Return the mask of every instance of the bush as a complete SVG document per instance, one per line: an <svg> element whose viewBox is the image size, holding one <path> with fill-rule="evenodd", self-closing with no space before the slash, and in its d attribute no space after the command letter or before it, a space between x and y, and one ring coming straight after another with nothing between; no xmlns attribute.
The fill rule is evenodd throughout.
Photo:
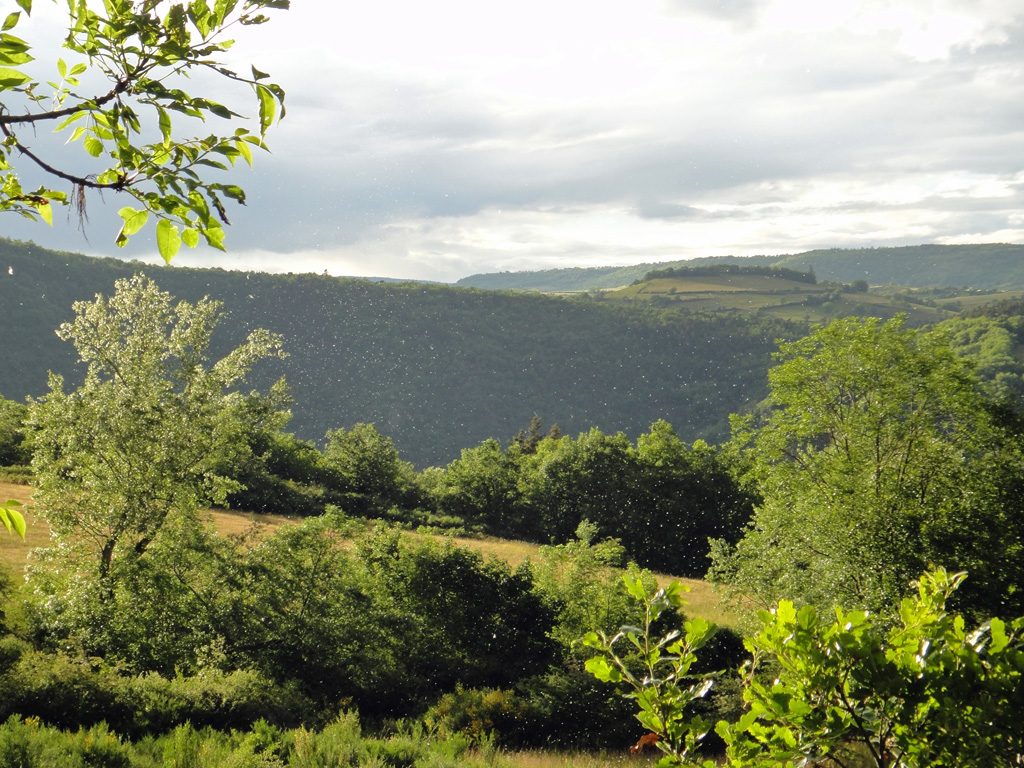
<svg viewBox="0 0 1024 768"><path fill-rule="evenodd" d="M358 716L351 712L344 712L318 732L301 728L294 732L294 748L289 764L290 768L320 768L320 766L350 766L365 765L370 754L362 737Z"/></svg>
<svg viewBox="0 0 1024 768"><path fill-rule="evenodd" d="M0 728L0 768L121 768L130 768L134 763L134 749L109 730L105 724L99 724L87 729L79 729L74 732L61 732L54 728L42 725L37 718L24 720L12 715Z"/></svg>
<svg viewBox="0 0 1024 768"><path fill-rule="evenodd" d="M21 485L30 485L33 479L33 473L30 465L12 465L0 468L0 481Z"/></svg>
<svg viewBox="0 0 1024 768"><path fill-rule="evenodd" d="M66 728L94 725L105 721L117 732L134 737L167 731L186 720L198 727L247 728L262 718L274 724L293 725L311 716L312 706L291 686L276 685L255 672L241 670L227 673L209 669L193 677L164 678L156 674L124 675L94 659L28 651L7 640L6 647L20 652L16 661L0 678L0 716L20 715L35 717L51 725Z"/></svg>
<svg viewBox="0 0 1024 768"><path fill-rule="evenodd" d="M458 734L466 736L475 743L479 743L492 733L496 740L503 745L521 746L526 737L530 718L528 703L511 691L499 689L467 689L459 685L455 692L446 694L430 709L424 719L428 726L437 728L440 733L448 735Z"/></svg>

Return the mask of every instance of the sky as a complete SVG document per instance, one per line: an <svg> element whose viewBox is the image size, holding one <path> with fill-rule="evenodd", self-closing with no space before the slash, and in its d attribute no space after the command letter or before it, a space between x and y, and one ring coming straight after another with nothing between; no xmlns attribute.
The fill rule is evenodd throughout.
<svg viewBox="0 0 1024 768"><path fill-rule="evenodd" d="M173 265L452 281L474 273L657 262L705 256L792 253L815 248L1024 241L1024 4L1017 0L619 0L522 0L507 4L469 0L342 2L335 0L292 0L292 8L259 27L245 29L231 55L233 65L266 71L287 91L287 116L267 135L272 154L257 153L254 168L237 167L229 178L248 191L248 206L231 210L225 255L207 248L180 251ZM52 228L3 214L0 233L55 249L151 260L156 250L151 226L118 252L116 210L131 200L91 198L85 234L58 212ZM16 31L32 40L39 62L57 58L58 6L37 0L31 23ZM228 104L253 115L251 91L224 92Z"/></svg>

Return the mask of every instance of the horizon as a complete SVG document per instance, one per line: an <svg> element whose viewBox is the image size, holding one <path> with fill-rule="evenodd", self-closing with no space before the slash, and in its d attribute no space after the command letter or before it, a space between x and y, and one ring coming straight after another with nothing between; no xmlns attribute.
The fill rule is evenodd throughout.
<svg viewBox="0 0 1024 768"><path fill-rule="evenodd" d="M1024 141L1017 110L1024 92L1024 6L1005 0L850 0L825 4L799 0L642 0L627 10L568 1L555 7L532 1L508 11L457 0L426 6L401 0L351 8L319 0L306 0L263 26L241 30L229 64L256 64L286 88L288 116L267 135L272 153L229 175L249 193L248 207L232 207L226 255L204 247L179 253L175 264L433 280L446 283L476 273L671 261L703 256L776 254L822 248L1024 241ZM92 196L85 235L58 212L52 228L11 218L3 233L55 249L111 254L121 198ZM41 3L23 30L47 81L62 34L59 7ZM155 254L152 232L142 232L123 253L136 259ZM249 114L251 93L212 94ZM33 140L61 161L59 141L41 133ZM77 170L87 159L72 155Z"/></svg>
<svg viewBox="0 0 1024 768"><path fill-rule="evenodd" d="M583 264L547 267L539 269L511 269L469 273L449 280L441 280L425 278L396 277L385 275L333 274L327 270L305 269L263 269L243 264L183 264L177 258L170 264L166 264L158 255L140 256L120 256L116 254L91 253L76 250L51 248L38 242L31 238L23 239L0 235L4 239L17 243L22 243L57 252L61 251L88 258L111 259L128 264L134 263L166 269L182 268L187 269L221 269L226 271L271 274L306 274L326 276L342 279L358 279L382 282L417 282L456 286L460 280L478 276L500 274L527 274L559 270L614 270L648 265L655 266L683 261L693 261L711 258L746 258L795 256L817 251L844 251L913 248L932 246L960 245L964 246L1021 245L1016 243L988 242L954 244L938 243L916 243L892 246L821 247L803 250L791 250L779 253L759 253L744 255L725 254L718 256L694 256L688 259L668 259L661 261L639 261L628 263L603 265Z"/></svg>

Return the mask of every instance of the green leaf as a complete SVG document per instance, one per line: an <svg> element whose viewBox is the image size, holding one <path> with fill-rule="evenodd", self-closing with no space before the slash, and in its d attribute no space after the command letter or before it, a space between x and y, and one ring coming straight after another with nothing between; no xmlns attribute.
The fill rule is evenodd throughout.
<svg viewBox="0 0 1024 768"><path fill-rule="evenodd" d="M1001 653L1007 645L1009 641L1005 631L1005 622L998 618L993 618L990 623L991 639L990 653L995 654Z"/></svg>
<svg viewBox="0 0 1024 768"><path fill-rule="evenodd" d="M646 600L647 596L641 580L639 578L633 579L628 574L623 576L623 582L629 594L638 600Z"/></svg>
<svg viewBox="0 0 1024 768"><path fill-rule="evenodd" d="M66 76L68 71L66 62L62 58L58 58L57 65L58 74L63 78Z"/></svg>
<svg viewBox="0 0 1024 768"><path fill-rule="evenodd" d="M31 15L32 0L16 0L17 4L25 11L27 15Z"/></svg>
<svg viewBox="0 0 1024 768"><path fill-rule="evenodd" d="M21 502L11 499L0 505L0 521L2 521L9 532L13 528L24 541L25 536L26 526L25 519L16 508L22 506Z"/></svg>
<svg viewBox="0 0 1024 768"><path fill-rule="evenodd" d="M54 132L57 132L61 130L84 117L87 113L84 111L80 111L72 114L60 123L54 128Z"/></svg>
<svg viewBox="0 0 1024 768"><path fill-rule="evenodd" d="M182 240L187 247L194 248L198 245L199 239L199 234L195 229L189 228L184 228L181 234Z"/></svg>
<svg viewBox="0 0 1024 768"><path fill-rule="evenodd" d="M19 66L23 65L29 62L33 61L33 57L24 51L14 50L7 46L0 46L0 65Z"/></svg>
<svg viewBox="0 0 1024 768"><path fill-rule="evenodd" d="M276 111L276 102L273 94L270 89L262 85L257 84L255 87L259 101L260 131L261 136L264 135L273 122Z"/></svg>
<svg viewBox="0 0 1024 768"><path fill-rule="evenodd" d="M31 78L20 71L6 67L0 67L0 87L9 88L19 86L31 81Z"/></svg>
<svg viewBox="0 0 1024 768"><path fill-rule="evenodd" d="M103 143L93 136L89 136L84 139L83 144L86 151L94 157L98 157L103 154L104 148Z"/></svg>
<svg viewBox="0 0 1024 768"><path fill-rule="evenodd" d="M156 235L159 252L164 261L169 264L180 248L182 240L177 228L168 219L161 219L156 226Z"/></svg>
<svg viewBox="0 0 1024 768"><path fill-rule="evenodd" d="M164 147L170 147L172 140L172 122L169 114L163 107L157 107L159 127L163 140Z"/></svg>
<svg viewBox="0 0 1024 768"><path fill-rule="evenodd" d="M20 17L20 12L13 12L6 17L1 30L6 31L16 26Z"/></svg>
<svg viewBox="0 0 1024 768"><path fill-rule="evenodd" d="M145 210L138 211L130 207L124 207L118 211L118 215L125 221L121 229L121 233L126 237L133 235L143 228L148 220L149 213Z"/></svg>
<svg viewBox="0 0 1024 768"><path fill-rule="evenodd" d="M202 233L209 245L220 250L225 250L223 243L225 235L223 228L219 227L210 227L203 230Z"/></svg>
<svg viewBox="0 0 1024 768"><path fill-rule="evenodd" d="M621 673L619 669L608 664L607 660L603 657L593 657L585 663L585 669L598 679L604 682L619 682L621 679Z"/></svg>
<svg viewBox="0 0 1024 768"><path fill-rule="evenodd" d="M46 202L38 204L35 207L40 216L48 225L52 226L52 208L50 202L46 200Z"/></svg>
<svg viewBox="0 0 1024 768"><path fill-rule="evenodd" d="M208 111L217 116L225 119L229 119L235 114L226 107L216 102L207 102L205 106Z"/></svg>
<svg viewBox="0 0 1024 768"><path fill-rule="evenodd" d="M250 168L252 166L252 154L247 142L243 140L239 140L235 142L235 146L239 153L245 160Z"/></svg>
<svg viewBox="0 0 1024 768"><path fill-rule="evenodd" d="M0 520L4 525L9 533L13 528L24 540L26 527L23 516L15 510L7 507L0 507Z"/></svg>

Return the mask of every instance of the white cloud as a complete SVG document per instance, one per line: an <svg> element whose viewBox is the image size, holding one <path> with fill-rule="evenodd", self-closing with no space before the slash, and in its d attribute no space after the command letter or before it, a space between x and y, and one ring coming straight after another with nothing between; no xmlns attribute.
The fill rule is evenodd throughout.
<svg viewBox="0 0 1024 768"><path fill-rule="evenodd" d="M351 274L453 279L472 272L666 259L720 253L768 253L825 246L996 239L1018 231L1024 150L1022 91L1024 9L1014 0L640 0L627 6L533 0L502 7L461 0L424 4L398 0L348 5L322 0L305 0L263 27L243 31L236 50L238 67L252 59L288 89L288 117L268 138L275 154L256 158L256 170L237 173L251 204L235 213L229 256L203 251L181 255L180 262L230 265ZM82 248L81 238L60 228L30 230L17 222L10 233L62 248ZM117 224L97 204L92 207L91 249L108 252ZM143 240L125 255L153 251Z"/></svg>

